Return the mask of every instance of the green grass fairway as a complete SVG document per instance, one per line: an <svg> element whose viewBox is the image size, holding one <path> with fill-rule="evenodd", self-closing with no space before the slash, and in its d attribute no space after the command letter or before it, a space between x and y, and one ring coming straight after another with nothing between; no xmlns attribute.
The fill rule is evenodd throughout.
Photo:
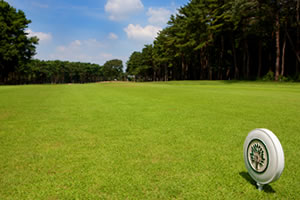
<svg viewBox="0 0 300 200"><path fill-rule="evenodd" d="M0 86L0 199L175 199L300 199L300 84L284 83L186 81L180 82L140 83L111 83L50 85ZM264 191L258 191L246 172L243 159L243 143L248 133L255 128L267 128L273 131L281 142L285 155L285 169L280 179L276 182L266 186Z"/></svg>

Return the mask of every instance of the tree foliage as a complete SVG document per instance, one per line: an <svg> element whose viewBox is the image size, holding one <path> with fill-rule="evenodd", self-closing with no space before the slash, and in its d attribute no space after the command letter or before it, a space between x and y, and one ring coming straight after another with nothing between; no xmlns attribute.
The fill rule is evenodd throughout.
<svg viewBox="0 0 300 200"><path fill-rule="evenodd" d="M102 70L103 76L106 81L116 80L120 80L122 77L123 69L123 65L122 61L117 59L113 59L113 60L108 61L103 65Z"/></svg>
<svg viewBox="0 0 300 200"><path fill-rule="evenodd" d="M165 80L174 79L178 80L195 79L260 79L270 71L274 71L274 80L283 80L284 76L296 79L299 75L300 52L299 31L299 0L288 1L284 0L224 0L220 1L216 0L191 0L188 4L178 9L177 14L171 16L167 27L160 32L152 45L145 45L141 52L134 52L127 63L129 68L127 70L128 74L138 76L140 80ZM151 46L152 51L148 51L149 46Z"/></svg>
<svg viewBox="0 0 300 200"><path fill-rule="evenodd" d="M35 46L38 42L38 39L35 37L29 37L25 31L31 21L27 19L23 11L19 10L18 11L14 8L10 6L6 1L0 0L0 82L6 82L8 77L11 72L17 71L24 67L30 60L35 53Z"/></svg>
<svg viewBox="0 0 300 200"><path fill-rule="evenodd" d="M102 66L96 64L76 62L61 61L57 60L53 61L43 61L35 59L30 62L21 69L13 73L15 75L10 74L7 81L8 84L29 84L33 83L36 84L49 83L53 84L64 83L85 83L102 81L113 80L123 80L124 77L122 69L123 65L121 60L114 60L108 61Z"/></svg>

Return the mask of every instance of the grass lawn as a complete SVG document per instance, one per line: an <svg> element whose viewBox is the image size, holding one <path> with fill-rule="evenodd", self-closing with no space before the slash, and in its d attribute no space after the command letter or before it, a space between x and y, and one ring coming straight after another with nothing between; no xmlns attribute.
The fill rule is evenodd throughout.
<svg viewBox="0 0 300 200"><path fill-rule="evenodd" d="M56 85L0 86L0 199L263 199L300 199L300 84L283 83L184 81L186 82L134 83L111 83ZM285 155L285 169L279 180L266 186L264 191L258 191L246 172L243 159L243 143L248 133L255 128L267 128L273 131L281 142Z"/></svg>

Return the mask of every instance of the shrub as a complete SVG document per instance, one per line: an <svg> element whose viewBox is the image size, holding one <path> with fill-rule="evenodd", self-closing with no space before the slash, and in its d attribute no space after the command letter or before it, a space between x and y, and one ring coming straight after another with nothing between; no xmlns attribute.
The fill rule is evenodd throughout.
<svg viewBox="0 0 300 200"><path fill-rule="evenodd" d="M264 81L271 81L275 80L274 73L275 72L270 71L261 79Z"/></svg>
<svg viewBox="0 0 300 200"><path fill-rule="evenodd" d="M294 80L290 77L289 76L287 77L280 75L279 76L278 80L282 82L289 82Z"/></svg>

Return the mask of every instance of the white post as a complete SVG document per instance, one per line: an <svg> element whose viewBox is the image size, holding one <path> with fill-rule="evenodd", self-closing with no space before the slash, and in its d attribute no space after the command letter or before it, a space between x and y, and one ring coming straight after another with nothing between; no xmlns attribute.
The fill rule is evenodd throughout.
<svg viewBox="0 0 300 200"><path fill-rule="evenodd" d="M261 191L263 190L263 184L261 184L257 182L258 190Z"/></svg>

